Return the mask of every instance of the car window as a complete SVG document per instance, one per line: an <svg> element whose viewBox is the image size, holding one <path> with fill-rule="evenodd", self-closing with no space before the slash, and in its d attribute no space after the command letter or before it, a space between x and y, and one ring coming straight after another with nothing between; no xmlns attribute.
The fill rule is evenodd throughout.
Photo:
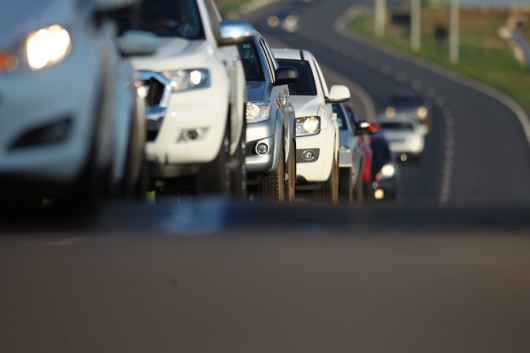
<svg viewBox="0 0 530 353"><path fill-rule="evenodd" d="M252 44L242 44L238 45L238 48L242 62L245 74L246 81L265 81L265 77L262 69L262 65L255 44L251 43Z"/></svg>
<svg viewBox="0 0 530 353"><path fill-rule="evenodd" d="M413 130L413 126L412 123L408 122L382 122L384 123L380 123L380 128L384 130Z"/></svg>
<svg viewBox="0 0 530 353"><path fill-rule="evenodd" d="M329 96L329 93L326 82L323 76L317 61L314 58L313 61L316 68L319 79L320 85L324 96L327 97Z"/></svg>
<svg viewBox="0 0 530 353"><path fill-rule="evenodd" d="M333 111L337 116L337 120L336 121L339 127L339 130L347 130L348 128L346 119L347 119L346 115L344 113L339 104L334 104L332 105Z"/></svg>
<svg viewBox="0 0 530 353"><path fill-rule="evenodd" d="M277 59L278 64L282 67L293 67L297 69L299 78L297 82L289 85L289 91L290 95L311 96L317 95L317 92L315 84L315 80L309 62L304 60Z"/></svg>
<svg viewBox="0 0 530 353"><path fill-rule="evenodd" d="M122 15L114 18L118 25L120 34L128 30L134 29L138 29L150 32L162 37L179 37L187 39L205 39L204 30L199 10L195 0L144 0L137 11L132 11L126 15Z"/></svg>

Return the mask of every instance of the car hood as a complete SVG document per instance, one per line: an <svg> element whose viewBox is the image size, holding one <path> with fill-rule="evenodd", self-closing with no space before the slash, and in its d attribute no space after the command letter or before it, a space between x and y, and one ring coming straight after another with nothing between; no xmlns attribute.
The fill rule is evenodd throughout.
<svg viewBox="0 0 530 353"><path fill-rule="evenodd" d="M290 96L290 100L295 110L296 117L314 116L319 114L320 106L319 98L314 96Z"/></svg>
<svg viewBox="0 0 530 353"><path fill-rule="evenodd" d="M259 102L264 101L265 97L264 96L265 89L266 89L269 83L267 82L249 81L248 80L246 84L247 92L247 100L250 102Z"/></svg>
<svg viewBox="0 0 530 353"><path fill-rule="evenodd" d="M31 32L53 24L57 24L67 28L73 25L75 20L74 15L73 1L69 0L13 0L9 1L2 1L2 11L0 11L0 49L6 49L10 50L14 46L18 46Z"/></svg>
<svg viewBox="0 0 530 353"><path fill-rule="evenodd" d="M158 46L157 50L153 55L132 57L131 62L134 68L138 70L145 70L160 71L182 69L191 69L201 67L207 67L207 60L211 57L209 44L203 40L189 40L182 38L168 38L160 37L158 41Z"/></svg>

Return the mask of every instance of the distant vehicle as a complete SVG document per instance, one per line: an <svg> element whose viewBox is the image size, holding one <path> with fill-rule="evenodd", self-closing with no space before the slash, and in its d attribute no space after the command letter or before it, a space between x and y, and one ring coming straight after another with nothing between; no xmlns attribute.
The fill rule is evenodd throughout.
<svg viewBox="0 0 530 353"><path fill-rule="evenodd" d="M106 15L129 5L132 1L103 0L74 2L69 0L42 1L19 0L3 3L0 15L0 85L2 89L0 107L0 199L23 198L48 198L58 207L70 210L95 206L100 196L144 195L145 175L144 153L145 137L145 95L128 60L123 58L116 43L114 25L102 20ZM122 54L153 53L156 49L156 43L148 33L136 32L123 42Z"/></svg>
<svg viewBox="0 0 530 353"><path fill-rule="evenodd" d="M372 151L370 145L371 139L369 135L380 130L378 124L370 123L366 130L361 132L358 137L361 144L363 150L364 160L364 165L362 173L363 194L365 203L370 202L373 196L372 187L371 167L372 165ZM352 107L347 103L342 103L349 119L353 124L353 125L357 124L358 120Z"/></svg>
<svg viewBox="0 0 530 353"><path fill-rule="evenodd" d="M420 125L417 119L413 119L406 117L398 118L379 120L380 131L388 141L390 149L397 157L402 162L412 159L417 163L421 162L421 156L424 149L424 137L421 131Z"/></svg>
<svg viewBox="0 0 530 353"><path fill-rule="evenodd" d="M308 190L315 190L316 194L324 200L338 203L338 185L339 173L338 162L339 139L338 128L333 114L332 103L346 102L351 97L348 87L335 85L328 91L327 85L321 70L314 56L309 51L290 49L273 49L273 53L281 67L293 67L297 69L299 78L297 83L289 85L290 97L296 113L297 181L297 188Z"/></svg>
<svg viewBox="0 0 530 353"><path fill-rule="evenodd" d="M300 16L298 13L286 10L284 10L279 12L268 17L267 21L267 25L272 29L281 31L289 33L293 33L297 31L299 27Z"/></svg>
<svg viewBox="0 0 530 353"><path fill-rule="evenodd" d="M333 103L333 110L337 117L336 121L339 127L340 142L339 155L339 196L343 202L350 203L363 203L364 199L362 171L363 173L365 162L365 157L362 145L361 138L362 133L369 127L369 123L364 121L358 122L349 119L343 105L339 103Z"/></svg>
<svg viewBox="0 0 530 353"><path fill-rule="evenodd" d="M401 88L392 93L392 94L387 101L382 115L385 118L394 118L399 119L403 117L408 117L412 119L417 119L421 125L422 134L425 135L430 131L432 124L430 113L422 95L421 95L415 90L411 88Z"/></svg>
<svg viewBox="0 0 530 353"><path fill-rule="evenodd" d="M372 170L371 170L373 182L372 186L372 190L375 200L388 200L396 202L399 201L400 193L399 170L399 166L395 163L395 158L389 147L388 143L382 134L375 134L371 136L371 146L373 153Z"/></svg>
<svg viewBox="0 0 530 353"><path fill-rule="evenodd" d="M246 153L247 183L249 187L255 184L257 193L263 198L278 201L294 201L295 195L296 171L296 149L294 125L295 121L295 113L290 101L288 85L294 83L298 80L298 74L295 68L289 67L279 67L267 41L259 32L253 34L254 42L237 45L245 72L248 101L246 105Z"/></svg>
<svg viewBox="0 0 530 353"><path fill-rule="evenodd" d="M253 29L251 24L243 21L222 21L219 11L212 0L144 0L138 11L131 12L118 19L124 36L137 30L149 31L159 37L160 49L153 55L132 56L132 61L148 91L147 100L149 106L147 156L154 177L156 190L163 192L172 192L174 187L190 187L194 193L242 196L246 193L244 108L246 100L246 87L244 73L236 45L251 40L246 33Z"/></svg>

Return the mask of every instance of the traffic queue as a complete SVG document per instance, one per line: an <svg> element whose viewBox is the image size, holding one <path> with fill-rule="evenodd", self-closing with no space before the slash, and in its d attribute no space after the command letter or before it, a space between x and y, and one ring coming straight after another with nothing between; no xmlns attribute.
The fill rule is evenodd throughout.
<svg viewBox="0 0 530 353"><path fill-rule="evenodd" d="M336 85L329 88L318 62L311 52L303 49L272 49L265 38L247 21L223 20L213 0L94 0L88 1L50 0L28 8L29 0L10 2L0 16L5 25L0 33L0 180L0 203L4 205L16 200L38 199L62 209L94 207L102 198L144 198L149 191L157 198L216 195L246 200L293 202L298 199L310 199L335 204L362 204L375 200L399 200L399 161L420 161L430 123L428 110L420 99L409 92L397 92L374 123L357 116L349 103L350 91L346 86Z"/></svg>

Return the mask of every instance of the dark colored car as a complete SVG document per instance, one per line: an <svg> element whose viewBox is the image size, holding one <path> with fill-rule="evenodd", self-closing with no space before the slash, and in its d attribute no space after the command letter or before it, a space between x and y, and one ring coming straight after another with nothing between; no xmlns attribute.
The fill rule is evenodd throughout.
<svg viewBox="0 0 530 353"><path fill-rule="evenodd" d="M390 149L387 141L383 135L378 133L371 135L371 148L373 153L372 158L372 184L374 199L377 200L382 200L399 201L400 190L399 175L399 168L395 161L395 158Z"/></svg>

